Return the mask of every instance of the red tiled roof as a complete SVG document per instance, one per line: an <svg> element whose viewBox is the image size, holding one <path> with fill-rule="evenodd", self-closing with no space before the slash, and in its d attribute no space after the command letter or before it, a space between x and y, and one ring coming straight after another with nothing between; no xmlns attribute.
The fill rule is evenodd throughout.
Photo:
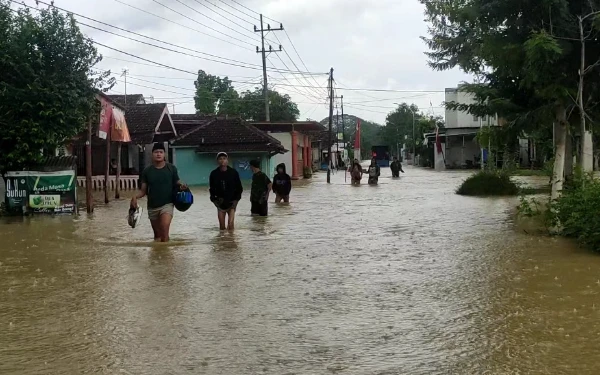
<svg viewBox="0 0 600 375"><path fill-rule="evenodd" d="M171 144L176 147L179 146L197 147L196 151L201 153L208 152L217 152L213 150L219 150L229 152L238 152L242 151L253 152L273 152L282 153L286 151L279 141L273 137L240 119L241 118L227 119L216 119L204 117L202 120L195 120L198 126L185 134L182 134ZM180 121L176 121L176 127L180 125Z"/></svg>

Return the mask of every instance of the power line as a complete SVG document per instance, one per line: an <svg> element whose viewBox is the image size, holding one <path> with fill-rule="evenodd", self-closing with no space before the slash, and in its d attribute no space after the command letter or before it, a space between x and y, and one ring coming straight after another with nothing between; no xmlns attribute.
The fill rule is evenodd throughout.
<svg viewBox="0 0 600 375"><path fill-rule="evenodd" d="M248 37L247 35L222 23L200 12L196 9L184 3L180 0L174 0L176 1L187 8L200 15L207 18L216 23L230 30L243 36ZM151 0L154 1L154 2L164 6L164 5L156 0ZM205 5L196 0L193 1L195 1L201 5L205 6ZM251 38L249 38L256 41L258 39ZM211 10L210 8L207 9Z"/></svg>
<svg viewBox="0 0 600 375"><path fill-rule="evenodd" d="M252 19L255 19L256 17L249 14L233 6L228 3L227 3L223 0L219 0L219 1L237 11L238 12L243 14ZM257 15L259 14L253 11Z"/></svg>
<svg viewBox="0 0 600 375"><path fill-rule="evenodd" d="M166 5L162 3L157 0L151 0L157 4L162 6L183 17L191 21L207 28L214 31L224 35L230 38L247 44L252 45L253 44L233 36L231 36L213 28L202 23ZM177 1L181 3L180 0L175 0ZM184 4L185 6L189 8L190 7Z"/></svg>
<svg viewBox="0 0 600 375"><path fill-rule="evenodd" d="M124 2L121 0L112 0L131 8L150 15L163 20L179 26L210 37L219 40L236 46L250 51L249 47L242 46L233 42L226 40L193 28L174 21L165 17L158 15L143 9Z"/></svg>
<svg viewBox="0 0 600 375"><path fill-rule="evenodd" d="M234 14L227 10L222 8L216 4L209 2L211 1L205 0L203 1L205 1L216 8L220 9L224 12L228 14L230 14L236 18L248 23L251 25L254 25L254 23L247 20L241 17L236 14ZM254 17L249 17L252 19L254 19Z"/></svg>
<svg viewBox="0 0 600 375"><path fill-rule="evenodd" d="M235 0L230 0L233 2L250 11L254 13L259 14L259 13L244 5ZM265 16L263 17L277 23L282 23L271 18Z"/></svg>
<svg viewBox="0 0 600 375"><path fill-rule="evenodd" d="M246 28L247 27L243 26L236 22L231 20L231 18L228 18L223 15L217 11L202 3L198 0L193 0L212 12L214 12L225 19L233 24L242 28L245 30ZM219 6L207 0L203 0L216 8L223 10L222 11L231 15L239 19L252 25L253 25L253 23L249 21L244 19L238 15L234 14L227 10L222 8Z"/></svg>

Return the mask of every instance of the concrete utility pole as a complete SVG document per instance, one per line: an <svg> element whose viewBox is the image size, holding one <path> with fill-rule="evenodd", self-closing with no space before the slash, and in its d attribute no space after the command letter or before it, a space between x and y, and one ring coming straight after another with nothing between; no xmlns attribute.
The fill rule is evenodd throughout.
<svg viewBox="0 0 600 375"><path fill-rule="evenodd" d="M329 88L330 92L329 96L330 100L329 117L329 124L328 147L328 160L327 179L327 183L330 183L331 179L331 156L332 150L331 146L332 140L332 130L333 108L334 97L333 82L333 73L334 69L332 68L330 69L329 84Z"/></svg>
<svg viewBox="0 0 600 375"><path fill-rule="evenodd" d="M129 71L127 67L125 67L122 71L122 72L121 76L124 77L124 84L125 100L125 105L127 105L127 77L129 73Z"/></svg>
<svg viewBox="0 0 600 375"><path fill-rule="evenodd" d="M279 45L279 50L273 50L271 45L268 51L265 48L265 36L268 32L273 31L280 31L284 30L282 23L279 28L273 29L267 23L267 29L264 29L263 24L263 16L264 15L260 14L260 30L254 25L254 32L260 32L261 36L262 50L257 45L256 52L262 54L263 74L263 91L265 103L265 121L270 122L270 111L269 107L268 86L267 74L266 63L267 53L279 52L282 51L282 47L283 46Z"/></svg>

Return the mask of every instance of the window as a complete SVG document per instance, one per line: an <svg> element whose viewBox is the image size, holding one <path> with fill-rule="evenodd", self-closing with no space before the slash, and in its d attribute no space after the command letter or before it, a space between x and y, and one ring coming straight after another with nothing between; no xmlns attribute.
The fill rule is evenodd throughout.
<svg viewBox="0 0 600 375"><path fill-rule="evenodd" d="M479 120L478 116L474 115L473 116L473 120L474 122L478 122Z"/></svg>

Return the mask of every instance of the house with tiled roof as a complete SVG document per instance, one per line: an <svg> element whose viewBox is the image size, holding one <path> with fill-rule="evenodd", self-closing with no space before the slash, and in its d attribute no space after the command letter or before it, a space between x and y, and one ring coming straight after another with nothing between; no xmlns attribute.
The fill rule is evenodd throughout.
<svg viewBox="0 0 600 375"><path fill-rule="evenodd" d="M173 120L178 136L170 142L173 163L177 166L181 179L192 185L206 185L211 171L216 168L216 153L225 151L229 156L229 165L238 171L242 180L251 180L252 174L249 164L251 160L256 159L261 161L261 168L267 175L272 175L274 169L273 156L288 152L279 141L265 132L258 129L240 118L209 117L198 115L173 115Z"/></svg>
<svg viewBox="0 0 600 375"><path fill-rule="evenodd" d="M282 154L275 156L273 162L276 165L283 162L286 166L286 170L290 172L292 179L299 179L303 177L306 171L311 171L313 166L313 160L318 161L313 154L312 146L312 142L315 138L319 138L326 130L324 126L318 122L314 121L300 121L296 122L255 122L251 123L254 127L267 133L278 140L285 148L290 150L290 153Z"/></svg>
<svg viewBox="0 0 600 375"><path fill-rule="evenodd" d="M163 103L149 104L137 104L144 97L140 95L127 95L127 106L118 103L124 101L124 95L102 95L115 106L124 109L125 117L131 139L130 143L121 143L111 142L109 159L114 165L120 153L121 165L120 171L123 180L137 181L140 171L151 163L151 151L153 142L164 142L168 147L168 141L177 137L174 125L169 113L167 104ZM103 180L106 169L106 140L100 139L97 135L98 124L94 122L92 133L92 174L95 180ZM70 147L73 155L77 156L77 172L81 185L85 175L85 134L81 134ZM115 167L110 167L110 173L113 179L116 172ZM124 188L128 188L133 183L129 182Z"/></svg>

